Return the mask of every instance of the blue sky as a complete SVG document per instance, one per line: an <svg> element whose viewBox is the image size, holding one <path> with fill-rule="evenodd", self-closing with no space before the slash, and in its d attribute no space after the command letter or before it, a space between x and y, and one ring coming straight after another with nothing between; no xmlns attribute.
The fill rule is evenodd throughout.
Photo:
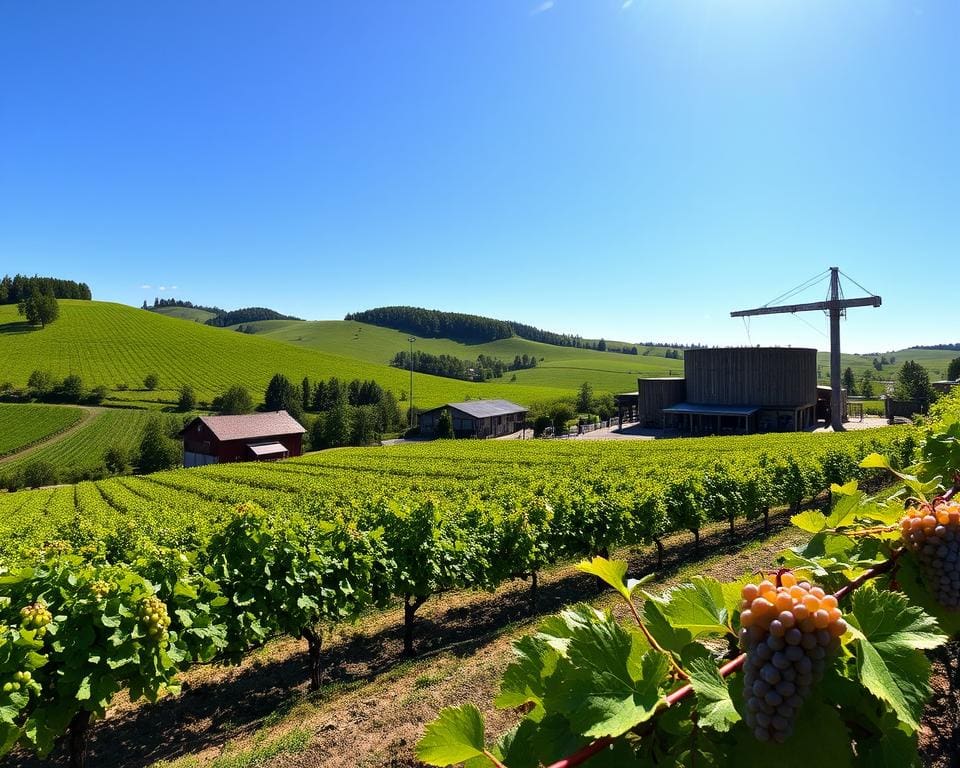
<svg viewBox="0 0 960 768"><path fill-rule="evenodd" d="M231 308L258 303L313 319L340 318L345 312L385 304L413 304L517 319L547 328L618 339L747 343L744 327L728 310L759 305L835 263L885 300L883 308L854 311L843 332L851 352L960 340L960 323L936 310L957 264L960 222L960 5L950 0L553 0L447 0L443 2L13 2L0 2L0 272L35 272L87 280L98 298L135 304L162 294ZM822 316L754 319L751 342L827 346Z"/></svg>

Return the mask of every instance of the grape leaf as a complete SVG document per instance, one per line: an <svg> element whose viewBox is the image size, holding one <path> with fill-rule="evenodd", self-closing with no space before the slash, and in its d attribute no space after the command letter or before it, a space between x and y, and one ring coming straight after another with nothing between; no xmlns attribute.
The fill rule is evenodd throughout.
<svg viewBox="0 0 960 768"><path fill-rule="evenodd" d="M863 748L860 764L863 768L918 768L920 764L917 752L917 740L916 735L911 737L896 728L884 731L880 739L871 739Z"/></svg>
<svg viewBox="0 0 960 768"><path fill-rule="evenodd" d="M741 718L733 703L727 683L720 675L715 660L704 653L683 663L690 677L690 682L696 694L700 725L722 732L728 731L732 724L739 722Z"/></svg>
<svg viewBox="0 0 960 768"><path fill-rule="evenodd" d="M811 768L847 768L854 764L850 736L837 710L817 700L813 699L806 702L798 715L793 735L782 744L758 741L745 725L734 727L736 740L728 764L742 768Z"/></svg>
<svg viewBox="0 0 960 768"><path fill-rule="evenodd" d="M671 668L666 654L649 650L640 632L628 632L606 613L589 622L573 626L566 652L568 661L560 666L547 687L544 702L545 710L565 714L576 732L589 737L619 736L650 717L664 699L659 689Z"/></svg>
<svg viewBox="0 0 960 768"><path fill-rule="evenodd" d="M556 667L558 654L543 638L534 636L525 636L514 644L513 649L517 659L507 667L502 676L500 692L494 703L501 708L512 708L531 702L541 706L544 694L544 679L552 674Z"/></svg>
<svg viewBox="0 0 960 768"><path fill-rule="evenodd" d="M903 723L913 730L918 728L925 700L929 694L929 662L920 651L937 647L948 639L940 631L934 619L920 609L911 605L905 595L863 587L855 593L850 621L851 631L859 643L857 662L859 678L865 687L876 696L890 705Z"/></svg>
<svg viewBox="0 0 960 768"><path fill-rule="evenodd" d="M806 532L813 533L818 533L824 529L827 524L825 516L820 512L816 510L806 510L791 517L791 523L796 527Z"/></svg>
<svg viewBox="0 0 960 768"><path fill-rule="evenodd" d="M690 582L670 590L659 598L644 592L647 600L656 604L665 619L675 629L686 629L693 638L708 634L725 634L731 631L729 627L730 615L728 610L722 585L717 580L707 577L695 576Z"/></svg>
<svg viewBox="0 0 960 768"><path fill-rule="evenodd" d="M630 600L633 590L642 583L642 580L626 579L628 565L625 561L611 560L601 557L595 557L591 560L578 563L577 568L581 571L596 576L614 589L627 600Z"/></svg>
<svg viewBox="0 0 960 768"><path fill-rule="evenodd" d="M474 704L466 704L459 707L450 707L443 709L437 719L428 725L424 736L418 743L415 750L417 758L428 765L445 766L483 756L485 749L484 725L481 713Z"/></svg>

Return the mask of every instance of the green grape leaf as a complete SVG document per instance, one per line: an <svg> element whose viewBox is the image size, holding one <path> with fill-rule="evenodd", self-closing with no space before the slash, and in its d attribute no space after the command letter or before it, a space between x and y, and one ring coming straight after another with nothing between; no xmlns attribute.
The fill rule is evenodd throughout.
<svg viewBox="0 0 960 768"><path fill-rule="evenodd" d="M898 558L897 580L902 590L908 597L911 603L921 608L936 619L941 630L950 637L960 636L960 612L949 610L940 605L935 596L927 584L914 556L909 552Z"/></svg>
<svg viewBox="0 0 960 768"><path fill-rule="evenodd" d="M865 469L885 469L892 472L894 471L892 466L888 458L878 453L873 453L862 459L858 467Z"/></svg>
<svg viewBox="0 0 960 768"><path fill-rule="evenodd" d="M879 739L871 739L863 748L862 756L859 763L862 768L919 768L920 764L917 752L917 735L910 736L898 729L892 728L884 731Z"/></svg>
<svg viewBox="0 0 960 768"><path fill-rule="evenodd" d="M806 510L791 517L791 523L796 527L806 532L813 533L818 533L827 527L827 521L825 516L820 512L816 510Z"/></svg>
<svg viewBox="0 0 960 768"><path fill-rule="evenodd" d="M578 570L595 576L614 589L627 600L631 599L632 591L642 582L634 579L626 580L628 565L625 561L611 560L601 557L595 557L589 561L583 561L577 564Z"/></svg>
<svg viewBox="0 0 960 768"><path fill-rule="evenodd" d="M500 692L495 701L496 706L502 708L512 708L531 702L541 705L544 694L544 680L552 674L556 667L558 654L543 638L534 636L524 636L514 644L513 649L516 660L506 668L502 676Z"/></svg>
<svg viewBox="0 0 960 768"><path fill-rule="evenodd" d="M857 667L860 680L870 692L890 705L903 723L913 730L917 730L925 701L929 693L929 662L920 651L937 647L948 639L940 631L934 619L910 603L905 595L863 587L855 593L850 621L851 632L858 641Z"/></svg>
<svg viewBox="0 0 960 768"><path fill-rule="evenodd" d="M656 604L666 620L675 629L687 630L693 638L711 634L725 634L731 631L729 626L730 618L726 599L722 585L716 580L708 577L694 576L690 583L680 585L659 597L644 593L647 600Z"/></svg>
<svg viewBox="0 0 960 768"><path fill-rule="evenodd" d="M590 737L619 736L650 717L664 699L659 688L667 678L670 667L668 657L663 653L650 651L640 631L628 632L608 614L598 614L589 622L571 626L571 634L566 650L566 659L551 679L544 698L545 710L566 715L576 733Z"/></svg>
<svg viewBox="0 0 960 768"><path fill-rule="evenodd" d="M824 768L851 768L854 758L851 746L851 738L836 708L830 706L816 699L811 699L806 702L799 712L793 734L782 744L758 741L745 724L734 727L735 740L728 764L742 768L808 768L812 765Z"/></svg>
<svg viewBox="0 0 960 768"><path fill-rule="evenodd" d="M643 606L643 618L648 630L663 649L678 653L692 641L693 637L690 631L682 627L675 626L665 615L661 604L654 600L647 600Z"/></svg>
<svg viewBox="0 0 960 768"><path fill-rule="evenodd" d="M704 653L684 662L684 667L690 677L690 682L696 694L700 725L722 732L728 731L732 725L740 721L741 717L734 705L727 682L720 676L716 662L709 654Z"/></svg>
<svg viewBox="0 0 960 768"><path fill-rule="evenodd" d="M423 762L433 766L446 766L485 755L485 739L483 718L477 707L472 704L466 704L459 707L449 707L442 710L437 719L428 725L424 736L418 743L415 750L417 758Z"/></svg>

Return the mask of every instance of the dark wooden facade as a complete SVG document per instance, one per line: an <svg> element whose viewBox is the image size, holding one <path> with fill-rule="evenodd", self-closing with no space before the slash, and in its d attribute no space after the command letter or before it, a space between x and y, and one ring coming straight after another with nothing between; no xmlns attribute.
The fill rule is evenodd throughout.
<svg viewBox="0 0 960 768"><path fill-rule="evenodd" d="M210 464L249 461L267 461L299 456L303 453L302 440L305 429L284 411L275 413L231 416L199 417L188 423L180 433L183 443L183 463L185 467L199 466Z"/></svg>
<svg viewBox="0 0 960 768"><path fill-rule="evenodd" d="M684 378L668 377L670 378L638 378L638 420L643 427L665 427L663 409L686 400L686 384Z"/></svg>
<svg viewBox="0 0 960 768"><path fill-rule="evenodd" d="M461 403L450 403L421 413L418 417L418 425L422 436L429 436L434 434L441 413L445 410L450 414L454 433L457 438L485 438L502 436L520 431L525 427L527 409L517 404L502 400L480 400Z"/></svg>
<svg viewBox="0 0 960 768"><path fill-rule="evenodd" d="M817 402L817 353L815 349L797 348L744 348L689 349L685 351L686 399L692 403L756 406L767 408L810 406Z"/></svg>

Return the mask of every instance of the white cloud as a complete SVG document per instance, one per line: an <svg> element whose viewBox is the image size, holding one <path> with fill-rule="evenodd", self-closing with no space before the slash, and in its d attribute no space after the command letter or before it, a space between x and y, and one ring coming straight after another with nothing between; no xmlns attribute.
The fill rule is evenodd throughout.
<svg viewBox="0 0 960 768"><path fill-rule="evenodd" d="M140 287L141 289L145 290L149 290L153 287L151 285L147 284L142 284Z"/></svg>
<svg viewBox="0 0 960 768"><path fill-rule="evenodd" d="M545 0L531 10L530 15L536 15L550 10L555 6L554 0Z"/></svg>
<svg viewBox="0 0 960 768"><path fill-rule="evenodd" d="M170 290L177 290L178 288L178 286L174 285L172 286L170 286Z"/></svg>
<svg viewBox="0 0 960 768"><path fill-rule="evenodd" d="M159 285L158 290L162 292L166 291L166 286L160 286Z"/></svg>

